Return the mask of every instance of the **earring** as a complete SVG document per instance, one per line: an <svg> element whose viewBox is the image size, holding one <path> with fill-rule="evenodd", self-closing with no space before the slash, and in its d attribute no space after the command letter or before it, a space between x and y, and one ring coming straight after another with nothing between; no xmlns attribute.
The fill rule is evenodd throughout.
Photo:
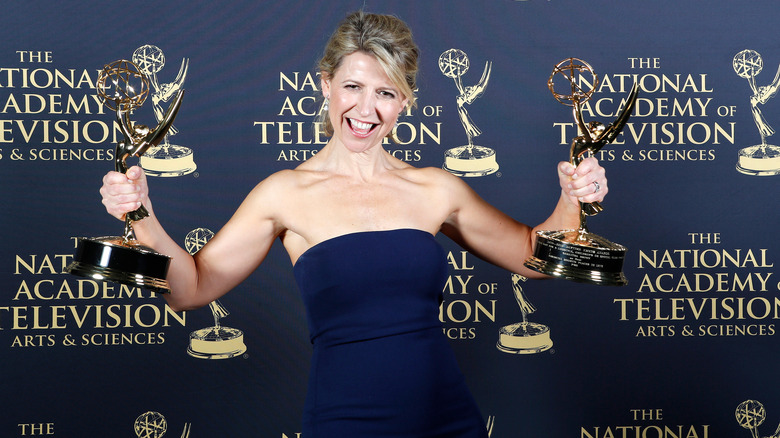
<svg viewBox="0 0 780 438"><path fill-rule="evenodd" d="M322 108L323 111L328 111L329 107L329 98L330 97L326 96Z"/></svg>

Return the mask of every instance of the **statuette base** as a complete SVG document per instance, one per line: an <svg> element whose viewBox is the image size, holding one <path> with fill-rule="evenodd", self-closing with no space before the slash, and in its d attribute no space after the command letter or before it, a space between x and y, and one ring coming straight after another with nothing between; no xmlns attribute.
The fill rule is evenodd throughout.
<svg viewBox="0 0 780 438"><path fill-rule="evenodd" d="M533 256L528 259L524 264L528 268L544 274L569 280L599 285L623 286L629 283L622 271L626 248L597 235L581 230L564 230L560 231L537 231L537 238Z"/></svg>
<svg viewBox="0 0 780 438"><path fill-rule="evenodd" d="M754 145L740 150L738 154L738 160L736 168L740 173L756 176L771 176L780 174L780 147L773 145Z"/></svg>
<svg viewBox="0 0 780 438"><path fill-rule="evenodd" d="M482 146L475 145L473 146L464 145L449 149L445 153L445 161L443 168L456 176L467 177L476 177L488 175L496 172L499 168L496 158L496 152L492 149Z"/></svg>
<svg viewBox="0 0 780 438"><path fill-rule="evenodd" d="M243 354L247 349L243 341L244 335L242 331L234 328L226 327L210 327L197 330L190 334L190 345L186 353L193 357L203 359L222 359L231 358Z"/></svg>
<svg viewBox="0 0 780 438"><path fill-rule="evenodd" d="M194 161L194 155L191 149L183 146L173 145L169 145L151 148L143 155L139 158L139 164L144 170L147 175L161 177L174 177L186 175L195 171L198 168Z"/></svg>
<svg viewBox="0 0 780 438"><path fill-rule="evenodd" d="M122 237L114 236L93 238L77 238L77 250L72 263L66 268L66 272L99 281L115 282L135 287L145 288L157 293L169 293L169 287L166 277L171 258L158 253L134 240L124 241Z"/></svg>
<svg viewBox="0 0 780 438"><path fill-rule="evenodd" d="M502 327L499 332L499 339L496 346L500 351L515 354L533 354L549 350L553 345L550 335L550 328L541 324L530 322L519 322Z"/></svg>

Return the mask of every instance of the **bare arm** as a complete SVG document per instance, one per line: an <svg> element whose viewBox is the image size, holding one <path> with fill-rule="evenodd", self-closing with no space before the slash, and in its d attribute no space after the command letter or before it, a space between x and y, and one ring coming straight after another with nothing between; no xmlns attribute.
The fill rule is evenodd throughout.
<svg viewBox="0 0 780 438"><path fill-rule="evenodd" d="M607 191L604 169L600 167L595 159L589 157L576 168L565 162L559 163L558 170L561 192L559 199L551 215L542 223L532 228L515 220L489 204L481 198L463 182L456 178L450 183L450 197L455 209L442 226L442 232L476 256L513 272L532 278L544 277L544 275L528 269L523 266L524 261L532 254L537 230L549 230L576 229L579 225L580 206L578 201L589 202L602 200ZM602 188L595 194L593 182L598 180Z"/></svg>
<svg viewBox="0 0 780 438"><path fill-rule="evenodd" d="M185 310L203 306L220 297L244 280L265 258L274 240L281 233L282 228L275 219L274 205L278 205L278 194L266 187L275 183L270 178L257 186L248 196L226 225L195 256L191 256L170 237L157 219L148 196L148 187L142 169L133 166L126 175L112 171L105 177L101 193L108 212L121 220L126 212L133 210L142 203L150 211L150 216L133 224L138 240L160 252L172 258L167 278L172 292L163 296L174 310Z"/></svg>

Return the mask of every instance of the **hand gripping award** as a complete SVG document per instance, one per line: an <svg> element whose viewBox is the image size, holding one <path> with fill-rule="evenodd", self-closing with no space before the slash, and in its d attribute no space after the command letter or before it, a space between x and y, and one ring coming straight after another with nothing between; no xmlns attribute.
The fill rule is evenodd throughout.
<svg viewBox="0 0 780 438"><path fill-rule="evenodd" d="M71 274L103 281L112 281L161 293L170 292L166 277L171 258L156 252L135 239L132 223L148 216L148 211L143 206L125 216L124 235L92 238L78 238L74 261L65 269ZM130 157L139 157L152 146L157 146L167 133L180 107L183 91L179 91L157 126L152 131L149 127L130 121L130 112L142 106L149 93L149 81L134 63L126 60L119 60L105 66L99 75L96 86L98 95L103 99L103 104L116 112L116 118L124 138L116 144L115 171L125 173L129 169L125 161Z"/></svg>
<svg viewBox="0 0 780 438"><path fill-rule="evenodd" d="M588 203L580 202L580 224L577 230L543 231L537 232L537 238L533 256L524 262L526 267L545 274L570 280L600 285L610 285L621 286L628 283L622 271L626 248L588 231L586 224L586 218L597 214L604 209L598 202ZM548 81L548 87L557 101L565 105L573 107L573 114L579 135L572 140L570 154L570 163L576 166L587 157L595 153L614 140L622 130L629 118L635 104L638 93L638 84L634 84L622 110L614 122L605 127L602 123L593 121L586 124L582 115L582 104L590 98L598 84L598 78L589 64L577 58L567 58L556 65ZM560 93L555 90L555 81L564 82L565 93Z"/></svg>

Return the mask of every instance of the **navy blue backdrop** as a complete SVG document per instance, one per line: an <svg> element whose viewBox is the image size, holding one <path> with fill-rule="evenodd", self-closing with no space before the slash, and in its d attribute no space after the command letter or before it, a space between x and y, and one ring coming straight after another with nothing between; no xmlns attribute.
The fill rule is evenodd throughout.
<svg viewBox="0 0 780 438"><path fill-rule="evenodd" d="M215 325L209 308L176 314L148 291L80 280L63 272L74 251L74 237L120 234L123 224L106 215L97 192L102 175L113 168L114 115L96 102L94 84L100 67L151 45L157 54L155 95L162 96L166 84L187 89L170 143L197 167L181 174L150 177L155 209L171 235L185 245L195 229L219 230L254 184L277 170L294 167L323 145L311 124L320 102L315 66L331 30L351 10L396 14L410 24L420 47L419 106L400 121L401 144L387 144L388 150L417 166L443 166L445 151L468 141L457 114L457 86L439 67L439 55L453 48L462 51L471 61L463 85L477 84L487 61L493 65L486 92L467 109L482 132L475 142L496 151L498 172L464 179L487 200L527 224L542 222L557 201L556 162L566 159L574 131L570 109L556 102L545 85L554 65L570 56L588 61L603 80L585 110L585 119L611 122L634 80L644 87L634 115L618 141L599 155L610 179L605 211L588 222L592 231L627 246L626 287L601 287L558 280L522 282L523 291L538 310L527 319L550 327L553 347L537 354L508 354L496 348L500 327L523 320L512 290L511 274L479 260L442 237L452 270L440 316L493 437L733 437L774 433L780 414L775 368L778 358L779 283L774 266L780 252L775 194L779 180L771 135L762 140L759 126L780 126L780 104L773 98L780 48L775 29L780 10L776 1L670 1L640 2L549 0L308 1L160 2L35 1L6 4L0 20L0 209L0 388L0 436L118 437L174 436L298 437L310 350L303 309L287 256L278 244L258 271L219 302L231 313L220 323L242 331L246 351L231 358L203 359L187 354L191 332ZM156 124L150 101L132 115L140 123ZM766 157L739 156L741 150L764 144ZM763 114L757 126L751 111ZM176 80L183 63L187 74Z"/></svg>

